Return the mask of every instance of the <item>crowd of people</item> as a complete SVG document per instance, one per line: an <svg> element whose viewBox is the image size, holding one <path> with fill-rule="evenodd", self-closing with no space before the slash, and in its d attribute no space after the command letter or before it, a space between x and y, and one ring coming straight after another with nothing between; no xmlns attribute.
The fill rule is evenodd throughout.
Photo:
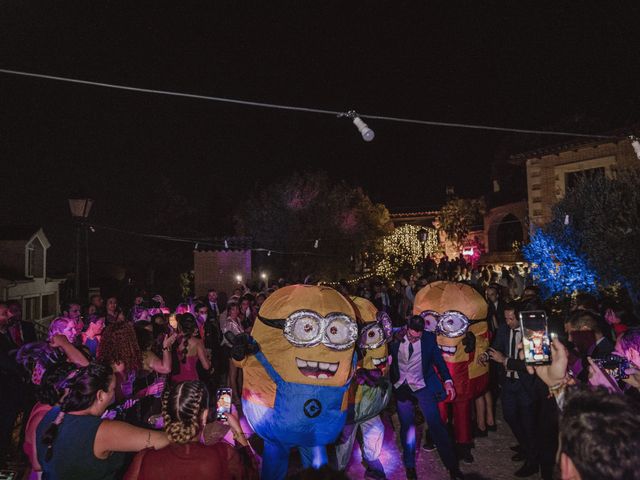
<svg viewBox="0 0 640 480"><path fill-rule="evenodd" d="M22 320L19 302L0 303L0 452L5 455L19 424L20 442L30 466L29 478L63 479L160 478L257 478L259 460L249 442L247 428L241 424L243 372L233 360L234 338L250 334L261 306L276 286L252 291L241 284L230 296L211 288L203 298L190 298L170 309L161 296L142 293L125 309L114 296L93 295L86 305L73 301L63 305L60 316L50 323L47 338L38 340L32 323ZM528 477L540 473L543 479L554 479L560 470L563 479L640 479L640 418L638 407L640 380L640 327L629 305L586 294L574 294L570 312L548 312L551 335L551 365L529 365L524 360L519 312L546 309L524 266L471 268L462 258L437 262L427 259L416 272L389 284L383 278L372 278L355 283L338 282L337 291L369 299L379 311L388 313L395 327L390 346L390 378L394 394L391 410L397 410L407 478L416 478L414 444L409 440L418 406L427 424L421 448L436 451L453 478L464 478L458 464L475 462L471 448L457 448L438 408L438 401L455 397L457 386L450 376L433 333L425 330L425 318L413 314L413 302L419 289L439 279L471 285L486 298L491 347L474 361L490 366L490 386L473 401L473 437L488 437L497 430L496 403L501 402L503 418L518 442L513 447L514 477ZM232 410L221 419L216 416L216 392L227 385L231 391ZM383 469L372 469L370 478L385 478Z"/></svg>

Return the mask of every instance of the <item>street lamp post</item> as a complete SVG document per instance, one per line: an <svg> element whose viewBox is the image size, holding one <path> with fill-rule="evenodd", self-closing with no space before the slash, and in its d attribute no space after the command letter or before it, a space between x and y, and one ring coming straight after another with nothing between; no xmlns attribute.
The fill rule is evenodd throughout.
<svg viewBox="0 0 640 480"><path fill-rule="evenodd" d="M86 300L89 284L89 263L87 219L93 204L93 200L84 196L74 195L68 201L71 214L75 222L76 237L75 242L75 265L74 296L76 301L82 301ZM82 256L81 252L82 248L82 244L84 244L84 272L82 272ZM81 240L84 235L84 242Z"/></svg>
<svg viewBox="0 0 640 480"><path fill-rule="evenodd" d="M428 236L428 232L426 229L422 228L417 232L417 237L419 242L420 242L422 250L422 269L424 275L425 264L426 258L426 243Z"/></svg>

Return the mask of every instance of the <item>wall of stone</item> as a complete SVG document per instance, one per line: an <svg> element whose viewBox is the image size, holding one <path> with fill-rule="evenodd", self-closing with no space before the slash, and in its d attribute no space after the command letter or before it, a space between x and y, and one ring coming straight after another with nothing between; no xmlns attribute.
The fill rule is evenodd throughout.
<svg viewBox="0 0 640 480"><path fill-rule="evenodd" d="M545 224L551 219L551 208L565 193L565 174L595 168L604 168L606 176L611 176L615 175L616 170L633 166L640 166L640 162L635 154L630 140L626 139L617 142L610 142L586 146L564 151L558 153L528 158L526 162L527 168L527 175L529 214L532 229Z"/></svg>
<svg viewBox="0 0 640 480"><path fill-rule="evenodd" d="M251 275L251 250L235 251L228 250L226 251L194 251L194 274L195 294L199 296L205 295L209 289L214 288L218 291L224 291L231 295L233 290L237 284L236 276L240 275L245 282Z"/></svg>

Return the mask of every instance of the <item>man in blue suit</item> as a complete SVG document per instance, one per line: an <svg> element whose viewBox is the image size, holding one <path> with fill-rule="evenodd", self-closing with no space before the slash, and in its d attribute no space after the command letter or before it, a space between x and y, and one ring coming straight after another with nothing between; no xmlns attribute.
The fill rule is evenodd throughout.
<svg viewBox="0 0 640 480"><path fill-rule="evenodd" d="M414 418L414 403L418 404L428 425L429 431L445 466L449 471L452 479L460 479L464 478L459 468L451 439L439 413L438 403L448 397L455 398L454 385L437 343L435 334L424 331L424 319L420 316L414 316L409 319L406 332L400 340L391 343L390 348L392 359L390 375L397 401L397 409L401 427L400 435L403 446L403 460L406 471L407 479L416 479L415 459L416 441Z"/></svg>

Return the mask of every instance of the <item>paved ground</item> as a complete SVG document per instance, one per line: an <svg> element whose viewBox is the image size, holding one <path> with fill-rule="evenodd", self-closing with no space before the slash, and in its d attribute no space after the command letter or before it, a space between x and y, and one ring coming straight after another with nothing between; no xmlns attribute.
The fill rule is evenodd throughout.
<svg viewBox="0 0 640 480"><path fill-rule="evenodd" d="M471 465L461 464L461 468L469 480L504 480L516 478L512 474L523 464L510 461L513 453L509 448L517 443L507 425L501 418L501 412L498 410L498 431L489 433L488 437L476 439L476 447L471 451L476 460ZM397 414L390 417L382 415L386 427L384 446L381 460L389 480L402 480L406 478L401 458L401 447L399 441L399 424ZM440 480L449 480L448 473L440 461L437 451L429 452L418 449L416 470L419 479ZM351 461L348 467L347 472L350 478L357 479L364 478L364 467L362 466L359 446L356 442ZM422 427L418 428L421 440ZM528 478L539 479L538 475Z"/></svg>

